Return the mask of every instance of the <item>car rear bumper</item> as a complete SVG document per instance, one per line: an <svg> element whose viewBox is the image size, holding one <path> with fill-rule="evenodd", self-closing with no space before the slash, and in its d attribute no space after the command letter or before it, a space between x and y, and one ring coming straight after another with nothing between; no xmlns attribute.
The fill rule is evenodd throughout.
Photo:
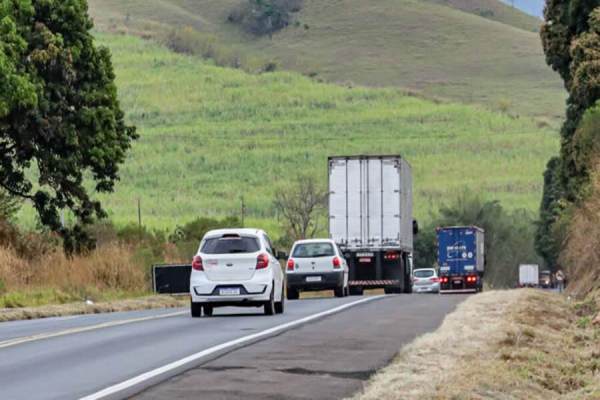
<svg viewBox="0 0 600 400"><path fill-rule="evenodd" d="M210 281L203 277L192 277L190 284L190 293L192 301L196 303L210 303L215 306L238 305L250 305L263 303L269 300L273 286L271 276L265 276L258 279L256 276L252 279L244 282L234 281ZM235 289L239 290L239 294L233 294L221 295L221 289Z"/></svg>
<svg viewBox="0 0 600 400"><path fill-rule="evenodd" d="M439 283L435 283L437 284L427 285L413 285L413 292L419 293L420 292L429 292L436 293L440 291L440 287Z"/></svg>
<svg viewBox="0 0 600 400"><path fill-rule="evenodd" d="M344 283L344 271L335 271L335 272L307 274L301 273L287 273L287 287L290 288L306 290L320 290L341 287ZM317 279L321 279L318 281L312 281L312 279Z"/></svg>

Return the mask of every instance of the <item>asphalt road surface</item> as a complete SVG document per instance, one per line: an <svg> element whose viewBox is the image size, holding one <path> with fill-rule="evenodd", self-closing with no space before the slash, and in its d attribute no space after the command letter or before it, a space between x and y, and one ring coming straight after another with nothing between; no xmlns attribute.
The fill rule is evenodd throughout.
<svg viewBox="0 0 600 400"><path fill-rule="evenodd" d="M261 309L244 309L230 308L216 309L214 317L191 319L188 308L93 315L0 323L0 399L87 399L165 399L265 399L304 398L335 399L350 395L359 389L372 372L388 363L402 346L421 334L435 329L466 295L398 295L298 300L286 302L285 315L264 316Z"/></svg>

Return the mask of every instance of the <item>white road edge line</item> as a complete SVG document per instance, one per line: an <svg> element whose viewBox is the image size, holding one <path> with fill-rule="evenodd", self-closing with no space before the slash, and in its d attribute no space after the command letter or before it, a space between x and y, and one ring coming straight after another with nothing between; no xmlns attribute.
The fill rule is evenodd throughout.
<svg viewBox="0 0 600 400"><path fill-rule="evenodd" d="M78 400L97 400L107 396L112 395L175 369L224 349L241 344L265 336L323 317L363 303L370 302L385 296L380 295L361 299L354 302L345 304L304 318L273 327L263 331L236 339L204 350L174 362L150 371L82 398Z"/></svg>

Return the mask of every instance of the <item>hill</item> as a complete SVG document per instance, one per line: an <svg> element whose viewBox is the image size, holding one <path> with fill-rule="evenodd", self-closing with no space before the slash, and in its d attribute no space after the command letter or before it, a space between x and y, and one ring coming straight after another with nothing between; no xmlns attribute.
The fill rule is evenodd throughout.
<svg viewBox="0 0 600 400"><path fill-rule="evenodd" d="M546 0L501 0L505 3L510 5L514 5L514 7L522 11L531 15L539 18L543 17L543 11L545 6Z"/></svg>
<svg viewBox="0 0 600 400"><path fill-rule="evenodd" d="M447 1L437 0L382 0L375 3L356 0L337 1L305 0L303 9L297 14L300 27L291 26L275 34L272 40L243 34L238 26L226 22L230 11L243 1L236 0L89 0L90 12L102 30L136 32L141 35L158 37L171 27L189 26L200 32L216 34L222 43L243 54L271 56L278 59L282 67L306 74L317 75L331 82L381 87L398 87L416 89L429 96L439 96L462 102L483 104L490 108L509 105L512 111L523 114L563 119L566 95L561 80L546 65L536 27L540 21L495 0L451 0Z"/></svg>
<svg viewBox="0 0 600 400"><path fill-rule="evenodd" d="M276 225L272 204L274 187L289 182L300 173L313 173L325 184L327 176L327 155L401 153L414 167L415 215L423 220L459 187L467 186L509 206L537 209L541 195L542 175L546 161L558 148L558 134L525 118L517 118L464 105L429 102L395 89L351 88L315 82L293 72L279 72L256 75L209 65L196 57L175 54L153 42L125 35L100 34L97 39L112 50L121 101L129 121L137 125L141 138L134 145L125 165L114 195L99 197L116 223L137 222L137 199L141 198L142 220L147 225L169 227L206 215L239 214L241 194L245 199L248 216L255 223Z"/></svg>

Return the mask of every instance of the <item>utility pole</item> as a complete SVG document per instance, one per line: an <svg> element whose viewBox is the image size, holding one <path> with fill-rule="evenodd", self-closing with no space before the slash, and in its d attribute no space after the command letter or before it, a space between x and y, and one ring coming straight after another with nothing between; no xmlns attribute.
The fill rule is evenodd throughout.
<svg viewBox="0 0 600 400"><path fill-rule="evenodd" d="M244 197L242 194L241 199L241 212L242 228L244 227L245 211L245 206Z"/></svg>
<svg viewBox="0 0 600 400"><path fill-rule="evenodd" d="M139 230L140 240L142 237L142 230L141 211L141 202L139 196L137 200L138 212L138 220Z"/></svg>

